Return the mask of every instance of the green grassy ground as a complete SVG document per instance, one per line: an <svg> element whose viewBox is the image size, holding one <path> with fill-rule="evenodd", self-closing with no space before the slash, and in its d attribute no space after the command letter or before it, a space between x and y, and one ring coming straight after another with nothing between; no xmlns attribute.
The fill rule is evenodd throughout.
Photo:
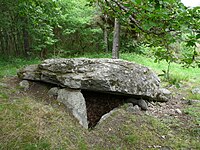
<svg viewBox="0 0 200 150"><path fill-rule="evenodd" d="M126 111L127 106L123 106L108 119L104 122L92 130L86 130L81 127L75 119L60 106L56 107L47 104L44 100L33 97L21 91L21 90L17 85L13 84L12 78L7 78L16 74L17 69L25 65L37 63L41 62L37 60L26 61L20 59L18 60L1 61L0 64L0 119L0 150L45 150L54 149L63 150L67 149L76 150L85 150L94 149L98 150L105 149L110 150L148 149L152 150L164 148L167 149L191 149L196 150L200 149L200 103L195 103L184 108L182 110L184 114L182 117L170 116L166 118L158 118L151 116L144 112L136 115ZM198 96L190 95L191 94L190 90L200 84L200 69L196 68L183 69L179 64L172 64L171 71L172 77L180 83L180 88L173 87L172 90L178 93L186 95L186 99L191 99L191 97L198 99ZM162 69L166 69L166 63L162 62L158 64L153 62L154 60L140 55L132 54L122 54L121 58L141 64L150 67L158 74L162 73ZM106 57L110 57L110 55L100 54L90 55L79 56L82 57L99 58ZM169 82L163 85L170 86Z"/></svg>
<svg viewBox="0 0 200 150"><path fill-rule="evenodd" d="M5 77L13 76L16 75L17 70L26 65L35 64L39 63L41 61L37 58L33 58L28 60L20 58L15 59L15 58L6 59L0 58L0 78Z"/></svg>

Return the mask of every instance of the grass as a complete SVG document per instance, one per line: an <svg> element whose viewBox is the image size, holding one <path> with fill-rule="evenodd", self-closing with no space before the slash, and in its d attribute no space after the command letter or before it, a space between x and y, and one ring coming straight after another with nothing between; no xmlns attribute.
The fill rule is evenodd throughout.
<svg viewBox="0 0 200 150"><path fill-rule="evenodd" d="M194 94L190 92L187 97L187 99L200 100L200 94Z"/></svg>
<svg viewBox="0 0 200 150"><path fill-rule="evenodd" d="M25 149L29 150L50 149L69 149L73 150L75 149L79 150L96 149L144 149L153 149L156 147L169 147L173 149L179 149L183 148L187 149L192 148L199 148L198 145L197 134L188 136L185 130L181 130L174 129L169 124L162 122L158 119L147 115L131 115L122 109L120 109L108 120L104 122L91 131L87 131L81 128L75 120L71 116L57 108L53 108L49 105L46 105L42 102L39 103L32 99L26 97L22 99L8 100L7 99L1 100L0 123L0 149Z"/></svg>
<svg viewBox="0 0 200 150"><path fill-rule="evenodd" d="M0 149L17 149L21 150L25 149L29 150L42 149L60 149L63 147L67 147L70 149L74 149L74 145L79 142L79 147L84 147L84 141L80 139L82 139L82 135L83 134L79 133L82 129L75 128L73 122L72 118L64 111L58 109L54 109L50 106L44 104L43 102L39 103L27 97L24 98L9 100L4 99L0 101L1 105L0 110ZM68 136L74 136L74 138L69 139Z"/></svg>
<svg viewBox="0 0 200 150"><path fill-rule="evenodd" d="M162 119L147 115L144 113L138 115L127 112L124 106L121 108L110 117L91 131L86 130L81 127L76 120L61 107L55 107L51 105L47 105L44 101L36 99L26 94L22 94L20 88L9 86L8 88L4 78L0 78L0 150L8 149L11 150L41 150L45 149L52 150L56 149L61 150L67 149L72 150L85 150L90 149L99 150L104 149L106 150L115 149L119 150L124 149L159 149L164 147L169 149L200 149L199 138L200 140L200 132L199 128L200 122L200 106L198 102L185 108L184 111L188 116L188 118L192 117L192 120L181 120L181 118L175 118L173 117ZM171 67L171 84L180 83L180 88L173 90L180 93L183 93L191 99L199 99L198 95L190 95L191 88L196 87L200 82L200 68L182 68L181 65L173 63ZM1 60L0 65L0 77L7 77L15 75L18 69L25 65L38 63L41 61L37 59L29 60L18 59L16 60L8 60L10 61ZM150 67L158 74L162 74L162 70L165 70L167 67L165 62L155 63L153 59L141 55L124 53L126 54L121 54L121 58L126 60L131 61ZM88 54L78 57L101 58L111 58L110 54Z"/></svg>
<svg viewBox="0 0 200 150"><path fill-rule="evenodd" d="M200 106L200 103L196 103L194 104L193 105L189 107L184 110L186 114L188 114L196 118L195 119L194 121L196 122L194 123L200 126L200 108L199 110ZM200 129L199 127L198 133L200 134Z"/></svg>
<svg viewBox="0 0 200 150"><path fill-rule="evenodd" d="M17 74L16 73L18 70L19 69L24 66L27 65L39 63L41 61L37 58L31 59L28 60L20 58L14 58L6 59L6 60L2 58L0 58L0 67L1 71L0 74L0 78L5 77L13 76Z"/></svg>
<svg viewBox="0 0 200 150"><path fill-rule="evenodd" d="M200 79L198 79L198 76L200 76L200 68L183 68L180 64L172 63L170 69L171 73L171 77L174 78L175 78L179 81L191 81L195 80L196 82L197 78L200 82ZM158 63L154 63L154 59L152 58L146 58L145 56L136 54L128 54L126 53L121 55L122 59L123 59L136 62L136 63L143 64L141 65L147 66L153 69L157 74L161 74L163 73L162 70L167 70L167 63L164 61L162 61Z"/></svg>

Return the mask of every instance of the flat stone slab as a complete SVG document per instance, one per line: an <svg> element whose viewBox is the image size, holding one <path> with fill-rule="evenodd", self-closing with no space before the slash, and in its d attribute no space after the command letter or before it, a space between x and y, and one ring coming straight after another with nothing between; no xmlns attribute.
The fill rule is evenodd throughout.
<svg viewBox="0 0 200 150"><path fill-rule="evenodd" d="M56 84L62 87L65 87L73 89L78 89L91 90L96 91L113 93L117 94L132 95L144 97L151 99L156 99L159 91L159 87L160 81L156 74L152 72L149 68L130 62L124 60L116 59L92 59L82 58L66 59L62 58L60 59L50 59L44 60L41 64L28 66L18 72L18 76L23 79L29 80L33 80Z"/></svg>

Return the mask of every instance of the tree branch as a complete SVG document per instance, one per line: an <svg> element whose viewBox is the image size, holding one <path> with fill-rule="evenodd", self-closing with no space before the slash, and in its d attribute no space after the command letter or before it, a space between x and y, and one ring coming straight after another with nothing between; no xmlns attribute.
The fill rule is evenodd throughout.
<svg viewBox="0 0 200 150"><path fill-rule="evenodd" d="M135 26L143 32L149 34L162 35L166 33L167 32L171 32L175 30L170 30L169 28L169 30L165 32L161 32L149 31L145 30L140 26L138 21L135 19L133 15L130 15L129 18ZM122 10L127 13L129 12L129 8L126 7L117 0L110 0L113 2ZM109 2L107 0L105 1Z"/></svg>

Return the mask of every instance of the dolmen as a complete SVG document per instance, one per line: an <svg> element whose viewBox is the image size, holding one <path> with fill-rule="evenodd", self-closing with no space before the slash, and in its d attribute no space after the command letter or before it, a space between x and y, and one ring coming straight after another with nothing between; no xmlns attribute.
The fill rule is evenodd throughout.
<svg viewBox="0 0 200 150"><path fill-rule="evenodd" d="M132 102L135 104L137 100L140 104L140 100L151 101L163 102L167 102L170 98L171 93L167 90L160 87L160 80L156 74L148 68L138 64L131 62L119 59L111 59L103 58L99 59L77 58L72 58L68 59L62 58L56 59L48 59L37 65L31 65L26 67L22 69L18 72L18 77L23 80L44 82L53 84L58 87L57 94L58 95L57 100L62 103L66 105L68 109L70 109L75 117L83 127L88 128L87 116L86 103L83 95L81 92L81 90L91 91L103 93L108 93L118 95L122 95L127 96L128 101Z"/></svg>

